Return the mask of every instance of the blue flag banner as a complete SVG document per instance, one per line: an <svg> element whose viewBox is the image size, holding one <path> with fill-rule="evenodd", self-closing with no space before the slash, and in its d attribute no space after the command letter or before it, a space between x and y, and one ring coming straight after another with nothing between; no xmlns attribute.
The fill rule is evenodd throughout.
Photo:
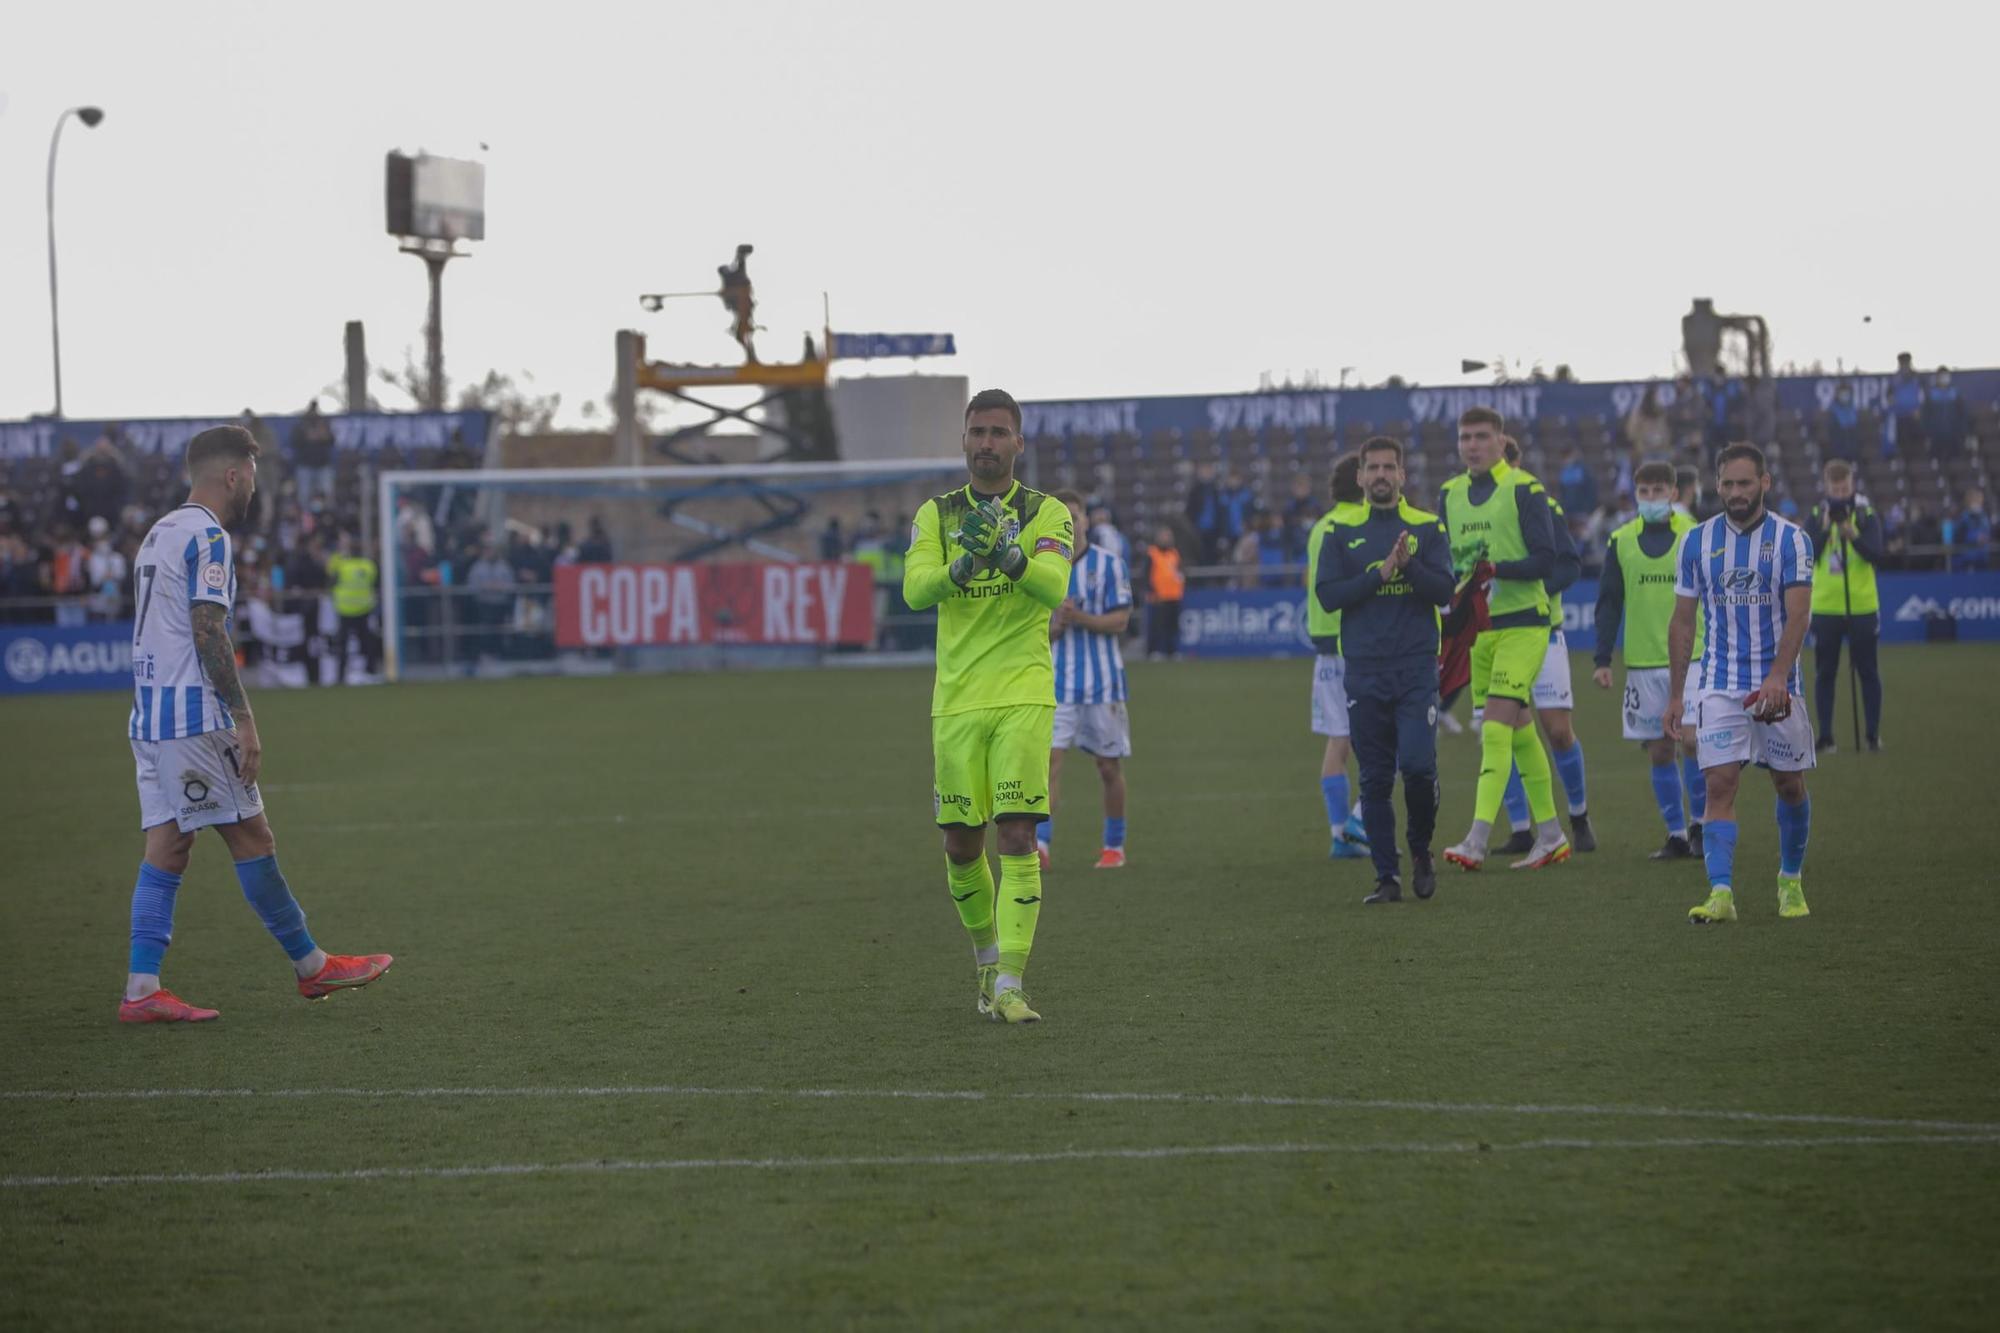
<svg viewBox="0 0 2000 1333"><path fill-rule="evenodd" d="M837 359L862 359L904 357L955 356L955 338L951 333L926 334L847 333L831 333L830 357Z"/></svg>
<svg viewBox="0 0 2000 1333"><path fill-rule="evenodd" d="M1306 604L1303 589L1188 589L1181 611L1181 647L1186 656L1201 658L1286 657L1311 655L1313 649L1306 627ZM1919 643L1941 641L2000 641L2000 573L1885 573L1878 576L1881 639L1887 643ZM1564 626L1570 652L1588 654L1595 650L1595 610L1599 583L1584 578L1563 592Z"/></svg>
<svg viewBox="0 0 2000 1333"><path fill-rule="evenodd" d="M0 461L57 456L66 440L85 450L106 434L138 454L180 454L194 435L217 425L243 424L240 417L208 417L204 418L41 419L0 423ZM392 446L400 450L441 448L456 442L483 456L492 426L492 413L476 410L451 412L365 413L326 414L340 450L373 453ZM303 418L295 414L260 418L287 456L292 432Z"/></svg>
<svg viewBox="0 0 2000 1333"><path fill-rule="evenodd" d="M1029 438L1120 435L1144 436L1164 432L1331 428L1359 422L1385 432L1452 420L1471 406L1491 407L1512 420L1599 418L1615 423L1627 417L1651 388L1662 408L1673 406L1677 388L1671 380L1590 383L1532 382L1501 385L1389 389L1303 390L1196 396L1142 397L1023 403L1023 434ZM1812 415L1830 408L1841 385L1850 386L1857 409L1877 409L1889 400L1893 374L1782 376L1774 381L1777 408ZM1967 405L2000 403L2000 369L1952 371L1953 386Z"/></svg>

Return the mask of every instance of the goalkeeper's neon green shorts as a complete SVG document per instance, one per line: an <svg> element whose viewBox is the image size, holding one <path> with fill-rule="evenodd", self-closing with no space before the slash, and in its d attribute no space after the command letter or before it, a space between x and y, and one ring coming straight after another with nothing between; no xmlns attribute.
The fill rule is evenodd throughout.
<svg viewBox="0 0 2000 1333"><path fill-rule="evenodd" d="M1549 647L1550 631L1546 624L1480 632L1476 638L1470 654L1471 676L1470 688L1474 706L1483 708L1489 697L1499 697L1526 704L1533 701L1535 683Z"/></svg>
<svg viewBox="0 0 2000 1333"><path fill-rule="evenodd" d="M997 818L1022 817L1040 820L1048 818L1049 774L1055 707L1026 705L972 711L933 717L934 767L934 820L940 826L979 826Z"/></svg>

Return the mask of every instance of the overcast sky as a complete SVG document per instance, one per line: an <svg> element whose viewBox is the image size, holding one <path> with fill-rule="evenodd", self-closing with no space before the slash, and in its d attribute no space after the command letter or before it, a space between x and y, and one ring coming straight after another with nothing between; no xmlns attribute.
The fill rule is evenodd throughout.
<svg viewBox="0 0 2000 1333"><path fill-rule="evenodd" d="M641 314L638 292L708 288L737 241L752 241L767 357L791 356L830 292L837 329L956 333L955 371L1033 399L1254 389L1263 371L1457 383L1460 356L1568 363L1588 379L1670 373L1690 296L1769 318L1779 361L1888 365L1906 347L1924 364L2000 365L2000 184L1992 74L2000 4L1460 4L756 3L519 6L404 3L11 5L0 37L0 419L48 411L52 396L43 195L50 131L65 106L101 104L104 124L64 130L57 191L66 411L73 418L292 410L340 378L342 323L365 320L373 362L422 361L424 271L383 233L383 153L396 147L485 160L489 238L446 276L447 368L455 380L499 368L564 394L566 418L610 388L614 330L647 329L656 357L733 360L718 301Z"/></svg>

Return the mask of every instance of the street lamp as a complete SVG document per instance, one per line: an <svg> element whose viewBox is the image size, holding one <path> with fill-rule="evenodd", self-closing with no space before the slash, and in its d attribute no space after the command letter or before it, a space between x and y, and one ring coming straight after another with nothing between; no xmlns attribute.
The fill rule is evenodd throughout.
<svg viewBox="0 0 2000 1333"><path fill-rule="evenodd" d="M48 241L52 340L55 390L54 416L60 420L63 414L57 286L57 268L54 211L56 162L62 129L69 117L74 116L88 128L96 127L104 118L103 109L93 106L68 108L59 116L52 138L48 169L47 193Z"/></svg>

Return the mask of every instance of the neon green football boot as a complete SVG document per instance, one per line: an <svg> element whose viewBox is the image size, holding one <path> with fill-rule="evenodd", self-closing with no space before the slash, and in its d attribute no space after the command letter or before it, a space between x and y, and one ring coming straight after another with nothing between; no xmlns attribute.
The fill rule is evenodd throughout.
<svg viewBox="0 0 2000 1333"><path fill-rule="evenodd" d="M1809 910L1803 895L1802 883L1799 877L1788 877L1780 875L1778 882L1779 917L1790 919L1808 916Z"/></svg>
<svg viewBox="0 0 2000 1333"><path fill-rule="evenodd" d="M992 1016L994 1004L994 985L999 972L998 964L981 964L976 967L978 982L978 993L976 1011L981 1016Z"/></svg>
<svg viewBox="0 0 2000 1333"><path fill-rule="evenodd" d="M1016 987L1009 987L995 995L992 1002L991 1014L995 1020L1011 1024L1036 1023L1042 1017L1030 1007L1022 991Z"/></svg>
<svg viewBox="0 0 2000 1333"><path fill-rule="evenodd" d="M1694 924L1713 924L1737 921L1732 889L1726 887L1713 888L1707 901L1689 910L1689 920Z"/></svg>

